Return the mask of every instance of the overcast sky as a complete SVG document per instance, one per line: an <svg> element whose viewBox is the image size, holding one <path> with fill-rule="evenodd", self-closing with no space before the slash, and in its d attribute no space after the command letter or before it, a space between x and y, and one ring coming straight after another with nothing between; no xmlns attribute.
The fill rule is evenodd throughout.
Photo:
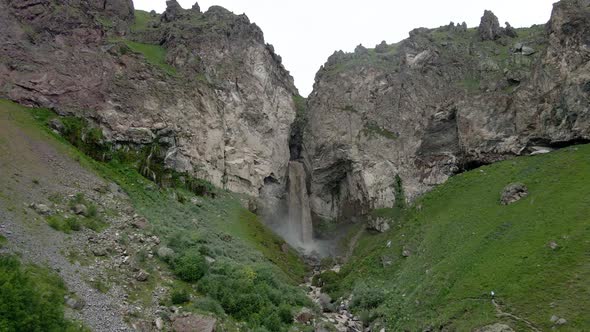
<svg viewBox="0 0 590 332"><path fill-rule="evenodd" d="M305 97L311 92L315 74L319 68L335 50L353 51L358 43L372 48L384 39L389 43L397 42L407 37L410 30L417 27L425 27L432 28L447 24L451 21L467 23L469 27L477 26L485 8L491 10L499 17L502 24L507 20L512 26L521 27L548 22L554 0L385 0L365 0L361 1L341 0L200 0L199 4L203 12L213 5L220 5L237 14L246 13L250 20L262 28L267 43L273 44L277 53L282 56L285 67L290 71L301 94ZM136 9L155 10L161 13L165 8L165 0L134 0ZM191 8L196 0L177 0L185 8Z"/></svg>

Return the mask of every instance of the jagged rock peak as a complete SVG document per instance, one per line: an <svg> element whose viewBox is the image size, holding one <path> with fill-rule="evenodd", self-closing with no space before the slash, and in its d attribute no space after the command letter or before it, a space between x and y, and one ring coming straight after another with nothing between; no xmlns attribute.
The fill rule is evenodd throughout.
<svg viewBox="0 0 590 332"><path fill-rule="evenodd" d="M201 13L201 10L199 5L198 2L194 2L196 3L192 6L191 10L198 13Z"/></svg>
<svg viewBox="0 0 590 332"><path fill-rule="evenodd" d="M478 30L479 35L482 40L495 40L499 38L503 34L503 30L500 26L498 18L492 11L485 10L480 23Z"/></svg>
<svg viewBox="0 0 590 332"><path fill-rule="evenodd" d="M184 10L176 0L167 0L166 3L167 7L161 18L163 22L170 22L175 20L179 18L183 14Z"/></svg>

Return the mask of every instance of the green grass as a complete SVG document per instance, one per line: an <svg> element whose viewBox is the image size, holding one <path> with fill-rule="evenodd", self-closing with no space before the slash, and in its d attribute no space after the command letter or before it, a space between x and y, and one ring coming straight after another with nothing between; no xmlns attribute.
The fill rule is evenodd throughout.
<svg viewBox="0 0 590 332"><path fill-rule="evenodd" d="M401 213L384 210L377 213L384 216L394 213L397 217L391 231L380 235L367 234L361 238L352 258L331 286L335 297L356 290L358 301L355 310L372 320L383 320L391 330L420 330L430 325L455 330L465 331L499 321L512 325L517 330L525 329L520 323L496 316L489 293L493 290L504 311L529 320L542 330L550 330L552 326L549 319L553 315L566 318L568 323L559 329L565 331L580 331L590 329L590 255L590 148L586 145L562 150L546 155L519 158L484 167L454 177L417 201L415 206ZM511 182L524 182L530 190L529 196L509 206L499 204L500 191ZM374 296L367 289L378 289L384 296L378 304L367 305ZM382 257L390 258L393 265L382 267ZM549 241L556 241L559 247L556 251L548 247ZM404 249L410 250L412 256L404 258L401 254ZM393 246L385 247L390 239Z"/></svg>
<svg viewBox="0 0 590 332"><path fill-rule="evenodd" d="M167 52L165 48L159 45L155 45L136 42L128 40L124 40L125 44L134 52L142 54L145 58L147 62L160 69L172 76L176 75L176 69L172 66L166 63L166 54Z"/></svg>
<svg viewBox="0 0 590 332"><path fill-rule="evenodd" d="M151 20L151 16L149 12L141 10L135 10L134 16L135 15L133 26L132 24L131 28L131 32L141 32L145 31L149 29L149 25L148 25Z"/></svg>
<svg viewBox="0 0 590 332"><path fill-rule="evenodd" d="M8 242L7 238L0 234L0 249L5 246Z"/></svg>
<svg viewBox="0 0 590 332"><path fill-rule="evenodd" d="M0 255L0 330L7 331L89 331L79 324L64 319L64 296L67 295L67 290L62 280L51 270L31 265L23 265L16 257Z"/></svg>

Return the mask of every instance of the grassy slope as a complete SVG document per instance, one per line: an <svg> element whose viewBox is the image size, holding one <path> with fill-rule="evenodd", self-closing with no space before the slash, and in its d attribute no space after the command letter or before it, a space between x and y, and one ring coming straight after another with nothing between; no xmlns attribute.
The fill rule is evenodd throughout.
<svg viewBox="0 0 590 332"><path fill-rule="evenodd" d="M383 315L389 326L396 330L418 330L429 325L461 330L467 330L502 320L521 330L523 326L513 321L497 318L489 294L493 290L503 310L529 320L543 330L551 328L550 317L554 315L566 318L569 322L559 330L579 331L590 328L590 229L590 146L579 146L541 156L523 157L478 169L455 177L418 201L415 208L410 209L389 233L378 235L368 235L361 239L352 260L343 270L344 279L340 282L341 292L363 283L383 290L386 299L372 312ZM524 182L531 192L528 197L510 206L499 205L500 193L504 186L512 182ZM383 269L381 257L393 259L393 264ZM548 247L549 241L556 241L560 247L555 251ZM404 259L401 254L404 248L411 250L412 256ZM387 240L392 240L392 248L386 248Z"/></svg>
<svg viewBox="0 0 590 332"><path fill-rule="evenodd" d="M272 269L286 287L291 287L290 296L304 297L303 293L294 286L303 280L306 270L303 263L292 248L287 253L280 249L285 242L260 223L257 217L241 206L239 196L228 192L219 192L216 198L196 197L191 193L180 189L159 189L156 185L139 174L134 168L117 162L101 163L87 157L60 137L49 130L45 125L56 114L44 109L28 109L8 101L0 100L0 111L9 113L15 124L35 135L40 135L45 139L53 141L59 150L77 160L84 166L95 171L102 176L119 184L130 197L138 213L146 217L150 223L151 231L161 237L164 243L179 251L202 248L206 249L209 255L218 260L238 266L256 265ZM143 296L139 293L136 298L143 298L147 301L151 300L151 296ZM181 203L176 197L180 193L187 202ZM198 198L199 205L190 203L191 198ZM146 293L152 294L149 288Z"/></svg>

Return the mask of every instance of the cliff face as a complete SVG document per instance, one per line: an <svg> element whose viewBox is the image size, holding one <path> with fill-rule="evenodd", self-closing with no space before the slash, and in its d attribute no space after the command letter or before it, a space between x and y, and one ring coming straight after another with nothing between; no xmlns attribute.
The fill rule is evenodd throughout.
<svg viewBox="0 0 590 332"><path fill-rule="evenodd" d="M213 7L202 14L197 4L190 10L183 10L175 0L167 1L168 9L161 15L133 11L132 0L83 1L73 0L64 2L52 0L22 1L0 0L0 25L6 29L0 37L0 95L24 104L52 108L61 113L82 116L103 129L106 138L119 148L158 144L164 148L166 165L175 170L189 173L232 191L258 196L266 183L284 183L289 159L288 139L295 112L293 97L297 93L291 77L270 45L265 44L262 31L244 15L237 16L220 7Z"/></svg>
<svg viewBox="0 0 590 332"><path fill-rule="evenodd" d="M550 22L545 26L536 26L526 29L502 28L492 12L486 12L478 29L469 29L464 25L451 25L431 30L422 28L411 31L409 39L393 45L382 43L372 50L359 46L353 54L335 53L318 72L314 89L308 101L309 117L304 143L308 168L311 178L310 192L312 209L317 217L328 219L361 215L374 208L391 207L395 200L395 181L397 174L402 180L405 196L411 199L425 192L463 170L515 156L590 139L590 0L564 0L555 5Z"/></svg>

